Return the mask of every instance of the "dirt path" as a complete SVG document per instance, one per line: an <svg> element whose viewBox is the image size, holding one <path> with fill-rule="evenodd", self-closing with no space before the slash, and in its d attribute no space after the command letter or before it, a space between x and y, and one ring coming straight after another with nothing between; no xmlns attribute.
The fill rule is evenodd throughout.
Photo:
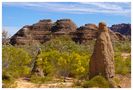
<svg viewBox="0 0 133 90"><path fill-rule="evenodd" d="M116 78L117 76L120 80L120 84L119 85L123 88L130 88L131 86L131 74L126 75L122 76L124 75L116 75ZM131 56L131 53L123 53L120 55L124 58L122 59L125 60L130 56Z"/></svg>
<svg viewBox="0 0 133 90"><path fill-rule="evenodd" d="M72 88L73 84L73 81L72 80L68 80L65 82L54 82L43 84L36 84L31 82L27 80L24 80L23 78L19 78L21 79L16 80L16 88ZM117 74L116 77L120 80L119 85L121 88L130 88L131 86L131 75L130 74L128 75L123 75L125 76Z"/></svg>
<svg viewBox="0 0 133 90"><path fill-rule="evenodd" d="M117 79L118 77L120 81L119 86L122 88L131 88L131 74L127 75L123 75L125 76L121 75L116 75Z"/></svg>
<svg viewBox="0 0 133 90"><path fill-rule="evenodd" d="M73 84L71 80L69 80L65 82L55 82L51 83L53 82L46 84L36 84L29 81L25 80L21 78L17 80L16 81L16 85L17 87L15 88L63 88L61 87L66 88L72 87Z"/></svg>

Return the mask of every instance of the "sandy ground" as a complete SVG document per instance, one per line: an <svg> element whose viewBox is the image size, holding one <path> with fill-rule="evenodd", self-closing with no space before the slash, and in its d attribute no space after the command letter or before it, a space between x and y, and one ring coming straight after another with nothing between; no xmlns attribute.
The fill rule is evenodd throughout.
<svg viewBox="0 0 133 90"><path fill-rule="evenodd" d="M121 75L116 75L116 77L118 77L120 81L119 86L122 88L131 88L131 74L127 75L123 75L125 76Z"/></svg>
<svg viewBox="0 0 133 90"><path fill-rule="evenodd" d="M72 88L73 84L73 81L72 80L68 80L65 82L52 82L54 83L50 82L52 83L42 84L36 84L31 82L27 80L22 79L24 78L19 78L21 79L16 80L16 88ZM125 76L121 75L116 75L117 79L118 77L120 81L119 86L122 88L130 88L131 86L131 75L130 74L128 75L123 75Z"/></svg>
<svg viewBox="0 0 133 90"><path fill-rule="evenodd" d="M16 79L16 83L17 87L15 88L60 88L64 87L62 88L66 87L67 88L72 87L73 84L72 80L68 80L65 82L52 82L54 83L50 82L52 83L42 84L36 84L29 81L25 80L21 78L17 80Z"/></svg>

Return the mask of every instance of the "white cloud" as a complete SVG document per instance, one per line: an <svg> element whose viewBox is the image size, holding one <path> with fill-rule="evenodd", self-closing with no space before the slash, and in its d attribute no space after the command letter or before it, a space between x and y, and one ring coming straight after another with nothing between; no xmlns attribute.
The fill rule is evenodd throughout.
<svg viewBox="0 0 133 90"><path fill-rule="evenodd" d="M116 3L110 2L93 2L95 3L91 2L80 2L78 3L5 3L2 5L9 6L15 6L20 7L27 8L40 11L58 12L69 13L79 14L90 13L103 13L108 14L121 15L130 16L131 10L130 3L126 3L122 2L124 3L116 2L118 3L114 2Z"/></svg>
<svg viewBox="0 0 133 90"><path fill-rule="evenodd" d="M116 10L121 10L123 8L121 6L114 4L110 3L112 2L108 3L103 2L101 3L97 2L93 3L81 2L81 4L92 5L96 6L96 7L105 9Z"/></svg>

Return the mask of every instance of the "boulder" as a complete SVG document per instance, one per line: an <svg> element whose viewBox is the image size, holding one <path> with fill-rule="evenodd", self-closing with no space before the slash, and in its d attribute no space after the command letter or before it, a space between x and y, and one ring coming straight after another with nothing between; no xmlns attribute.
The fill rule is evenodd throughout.
<svg viewBox="0 0 133 90"><path fill-rule="evenodd" d="M71 32L75 32L77 28L76 24L71 20L69 19L61 19L59 20L58 20L55 22L53 27L52 28L52 32L56 32L54 33L52 34L69 34Z"/></svg>

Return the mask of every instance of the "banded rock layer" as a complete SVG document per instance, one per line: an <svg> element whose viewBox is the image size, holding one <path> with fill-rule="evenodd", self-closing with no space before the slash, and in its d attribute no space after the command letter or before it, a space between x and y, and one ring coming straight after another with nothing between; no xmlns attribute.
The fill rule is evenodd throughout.
<svg viewBox="0 0 133 90"><path fill-rule="evenodd" d="M98 30L98 27L94 24L85 24L85 25L78 28L74 22L72 20L68 19L62 19L55 21L57 22L52 22L52 20L48 19L43 19L45 20L40 20L39 22L32 25L27 25L21 28L16 34L11 37L10 42L13 45L17 44L20 45L31 44L36 42L39 43L46 43L44 42L48 41L56 36L67 35L71 37L73 41L80 43L83 43L89 40L91 40L96 39ZM116 33L110 30L109 31L111 38L111 40L125 40L126 38L126 37L119 33L118 32Z"/></svg>

